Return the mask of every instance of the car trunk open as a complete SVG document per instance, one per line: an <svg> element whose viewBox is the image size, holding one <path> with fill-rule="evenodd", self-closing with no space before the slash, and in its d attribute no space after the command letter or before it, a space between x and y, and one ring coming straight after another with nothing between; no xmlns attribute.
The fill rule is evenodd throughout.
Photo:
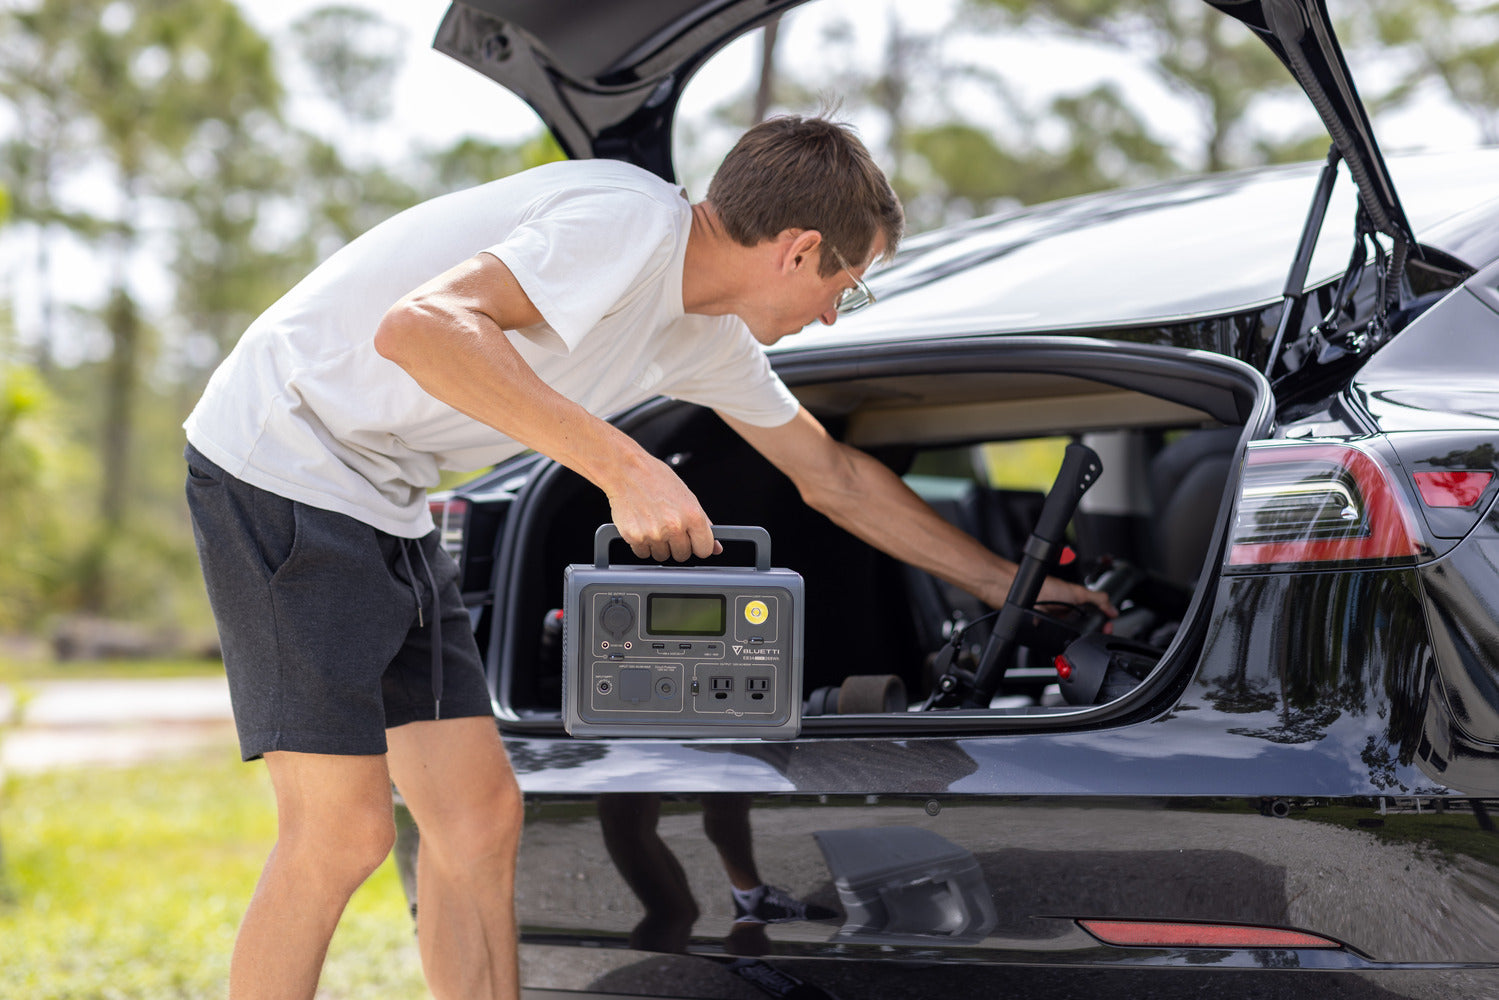
<svg viewBox="0 0 1499 1000"><path fill-rule="evenodd" d="M776 366L790 387L835 436L881 459L949 519L1008 558L1017 559L1041 504L1040 490L995 487L985 469L984 449L1007 442L1079 438L1096 447L1106 471L1074 521L1075 562L1056 571L1080 579L1127 570L1137 578L1118 626L1159 652L1140 676L1085 705L1059 699L1051 645L1066 635L1044 625L1017 657L989 710L914 712L898 704L837 697L849 677L867 693L874 679L898 678L911 706L925 697L932 682L932 660L955 626L977 620L986 610L968 596L875 550L804 505L793 486L706 409L661 399L641 407L617 422L681 475L716 523L763 525L772 536L776 563L800 572L806 581L804 732L1060 727L1136 717L1157 707L1190 665L1222 553L1244 443L1268 432L1269 391L1262 377L1242 363L1204 352L1063 338L960 339L861 355L835 349L781 354ZM591 561L594 529L610 519L604 495L571 471L550 463L529 480L508 517L498 551L493 636L487 656L504 727L519 731L560 731L561 663L555 624L565 565ZM979 622L961 645L980 646L987 630Z"/></svg>

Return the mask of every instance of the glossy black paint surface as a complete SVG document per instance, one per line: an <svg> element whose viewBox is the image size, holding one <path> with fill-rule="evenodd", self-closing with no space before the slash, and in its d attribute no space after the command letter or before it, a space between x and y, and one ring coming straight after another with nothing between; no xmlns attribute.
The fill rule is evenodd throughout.
<svg viewBox="0 0 1499 1000"><path fill-rule="evenodd" d="M1494 350L1494 332L1499 323L1499 316L1466 287L1449 295L1392 340L1359 370L1352 383L1353 391L1383 431L1443 431L1462 428L1499 430L1499 353Z"/></svg>
<svg viewBox="0 0 1499 1000"><path fill-rule="evenodd" d="M642 952L769 957L841 996L893 961L922 965L931 995L977 983L974 966L1005 965L1005 978L1026 965L1069 974L1117 972L1170 968L1354 972L1491 963L1495 918L1488 906L1499 889L1499 845L1485 803L1368 797L1300 799L1124 797L681 795L628 794L586 798L541 796L531 800L518 896L525 941L538 953L526 981L537 987L608 990L635 965L663 962ZM1328 936L1343 947L1330 949L1122 948L1104 945L1077 926L1077 918L1176 919L1292 928ZM836 915L826 920L752 926L733 921L726 873L748 855L765 879ZM890 840L893 858L876 874L851 873L818 845L833 836ZM921 830L941 848L899 852ZM1462 971L1476 982L1494 983L1493 967ZM586 942L605 953L560 951L559 946Z"/></svg>
<svg viewBox="0 0 1499 1000"><path fill-rule="evenodd" d="M1452 555L1423 568L1421 577L1430 602L1432 635L1441 678L1441 692L1455 728L1470 741L1480 743L1466 755L1477 755L1491 766L1499 756L1499 513L1492 511Z"/></svg>
<svg viewBox="0 0 1499 1000"><path fill-rule="evenodd" d="M985 981L974 965L1029 966L1040 995L1069 996L1106 970L1112 989L1132 982L1121 970L1159 968L1278 969L1278 976L1242 980L1259 995L1298 995L1297 989L1343 990L1346 996L1422 996L1427 988L1494 990L1494 969L1433 969L1429 963L1491 963L1499 933L1499 836L1490 817L1494 762L1432 763L1452 746L1415 570L1226 577L1200 668L1174 704L1149 721L1106 731L900 740L808 739L785 743L507 739L529 801L519 909L540 987L632 992L667 966L708 988L724 970L702 959L649 957L640 950L708 956L761 955L837 995L878 982L880 996L924 996L977 988ZM1341 950L1143 949L1104 946L1075 925L1083 917L1178 919L1294 928L1334 938ZM953 849L886 877L883 891L840 876L818 849L818 832L912 830L936 834ZM737 821L766 879L842 915L831 921L736 927L726 902L725 861ZM963 922L919 895L936 884L946 902L981 891L993 909L993 921ZM609 958L560 971L545 955L584 941ZM876 977L892 960L920 964L900 985ZM1320 970L1315 987L1282 979L1288 970ZM891 915L891 899L910 903L909 913ZM868 927L873 911L893 930ZM1421 966L1421 976L1388 971Z"/></svg>

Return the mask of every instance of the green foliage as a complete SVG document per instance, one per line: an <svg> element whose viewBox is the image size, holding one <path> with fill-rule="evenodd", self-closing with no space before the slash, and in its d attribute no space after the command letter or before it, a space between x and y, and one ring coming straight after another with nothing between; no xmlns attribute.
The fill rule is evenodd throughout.
<svg viewBox="0 0 1499 1000"><path fill-rule="evenodd" d="M431 153L427 158L432 176L432 195L483 183L566 157L550 132L544 132L516 145L498 144L471 137L461 139L448 148Z"/></svg>
<svg viewBox="0 0 1499 1000"><path fill-rule="evenodd" d="M14 127L0 141L0 177L16 191L17 222L37 236L42 325L34 337L36 365L56 402L45 424L53 452L67 458L66 490L42 480L6 491L6 537L24 522L31 534L0 564L0 629L45 627L43 612L82 609L107 615L201 627L209 620L182 495L181 422L212 371L253 319L318 263L357 235L424 196L483 181L561 156L549 136L510 147L476 142L390 162L352 163L346 149L288 124L282 116L283 89L271 42L246 21L233 0L33 0L25 6L0 8L0 96L13 110ZM344 135L384 115L402 38L386 21L362 9L330 6L307 15L292 30L293 47L345 118ZM99 306L63 312L45 299L58 280L48 254L64 228L90 248L96 265L82 274L82 286ZM130 276L143 260L158 261L173 294L168 312L149 310ZM65 369L54 362L59 338L102 333L108 341L108 357ZM112 180L117 197L73 207L59 194L82 178ZM66 510L68 531L39 527L40 518L60 523Z"/></svg>
<svg viewBox="0 0 1499 1000"><path fill-rule="evenodd" d="M52 605L67 592L72 564L79 550L78 521L83 512L76 492L86 457L67 439L57 399L33 369L0 361L0 538L6 541L0 552L0 631L24 629L43 619Z"/></svg>
<svg viewBox="0 0 1499 1000"><path fill-rule="evenodd" d="M325 96L339 106L349 119L364 122L378 121L389 115L393 90L389 83L399 71L402 61L400 48L401 36L397 27L365 8L337 4L318 8L303 16L292 26L291 35L302 61L315 70L319 86Z"/></svg>
<svg viewBox="0 0 1499 1000"><path fill-rule="evenodd" d="M0 940L5 941L5 960L0 963L0 995L33 1000L207 998L224 996L235 929L275 836L272 797L263 766L243 765L227 746L214 760L163 763L141 768L72 770L9 778L0 801L0 823L7 852L5 902L0 902ZM412 929L393 863L389 861L354 896L331 946L318 996L327 1000L364 996L424 998Z"/></svg>
<svg viewBox="0 0 1499 1000"><path fill-rule="evenodd" d="M1073 123L1067 145L1059 150L1021 146L1018 152L997 145L992 132L965 123L951 122L910 132L909 149L923 159L947 200L965 202L976 215L1004 199L1030 204L1170 175L1177 166L1167 149L1152 138L1112 87L1102 86L1086 93L1055 99L1051 111Z"/></svg>
<svg viewBox="0 0 1499 1000"><path fill-rule="evenodd" d="M1039 29L1118 48L1142 57L1168 87L1189 97L1198 111L1204 140L1195 166L1208 172L1252 165L1282 139L1257 131L1249 110L1258 102L1294 91L1294 82L1269 49L1244 28L1200 0L1058 0L1042 3L1031 0L967 0L968 8L981 17L989 14L1001 30ZM1087 131L1086 119L1072 118L1066 105L1056 109L1072 130L1074 141Z"/></svg>
<svg viewBox="0 0 1499 1000"><path fill-rule="evenodd" d="M1406 61L1403 77L1394 89L1403 95L1435 83L1440 85L1460 108L1474 120L1485 143L1499 142L1499 31L1499 3L1460 3L1455 0L1370 0L1363 6L1365 15L1352 26L1358 30L1372 23L1372 30L1350 32L1356 40L1402 54Z"/></svg>
<svg viewBox="0 0 1499 1000"><path fill-rule="evenodd" d="M1200 155L1202 169L1214 171L1271 162L1284 162L1322 155L1328 140L1313 116L1293 132L1272 131L1251 113L1256 106L1277 95L1296 92L1288 72L1260 41L1243 27L1198 0L966 0L969 11L1005 27L1041 27L1149 56L1163 82L1192 98L1200 113L1205 140ZM1456 0L1372 0L1351 6L1337 27L1338 35L1364 89L1362 96L1372 114L1400 107L1421 92L1439 88L1474 120L1485 143L1499 140L1499 3ZM1377 90L1367 87L1375 75L1358 71L1373 65L1399 68L1392 82Z"/></svg>

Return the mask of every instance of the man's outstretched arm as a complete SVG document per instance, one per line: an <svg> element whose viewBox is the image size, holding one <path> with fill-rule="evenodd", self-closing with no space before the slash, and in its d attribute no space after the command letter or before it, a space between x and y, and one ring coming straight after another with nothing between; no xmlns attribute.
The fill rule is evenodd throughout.
<svg viewBox="0 0 1499 1000"><path fill-rule="evenodd" d="M707 515L678 476L626 435L544 384L515 349L504 332L543 323L543 317L503 262L482 252L406 295L385 314L375 335L375 350L404 369L432 396L579 473L606 492L615 524L637 555L659 559L706 556L722 549L713 539Z"/></svg>
<svg viewBox="0 0 1499 1000"><path fill-rule="evenodd" d="M770 428L754 426L720 414L739 435L791 479L806 503L849 532L890 555L960 587L996 608L1003 605L1016 569L1015 564L996 555L971 536L947 522L886 466L859 450L836 441L804 407L788 424ZM1041 591L1043 600L1093 604L1113 614L1106 595L1050 577Z"/></svg>

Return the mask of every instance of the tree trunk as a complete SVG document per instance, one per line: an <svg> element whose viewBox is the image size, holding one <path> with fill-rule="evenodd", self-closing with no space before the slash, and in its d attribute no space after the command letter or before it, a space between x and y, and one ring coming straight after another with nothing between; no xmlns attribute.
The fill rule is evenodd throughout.
<svg viewBox="0 0 1499 1000"><path fill-rule="evenodd" d="M143 326L138 306L127 288L119 283L113 290L105 310L105 322L110 334L112 349L104 371L102 423L100 438L100 490L98 501L100 516L97 532L84 557L80 575L80 602L86 613L103 614L109 603L108 552L120 535L126 522L132 467L133 429Z"/></svg>
<svg viewBox="0 0 1499 1000"><path fill-rule="evenodd" d="M764 121L768 113L773 97L775 70L775 60L774 51L778 35L779 17L766 25L763 31L759 80L755 96L752 119L755 124Z"/></svg>

